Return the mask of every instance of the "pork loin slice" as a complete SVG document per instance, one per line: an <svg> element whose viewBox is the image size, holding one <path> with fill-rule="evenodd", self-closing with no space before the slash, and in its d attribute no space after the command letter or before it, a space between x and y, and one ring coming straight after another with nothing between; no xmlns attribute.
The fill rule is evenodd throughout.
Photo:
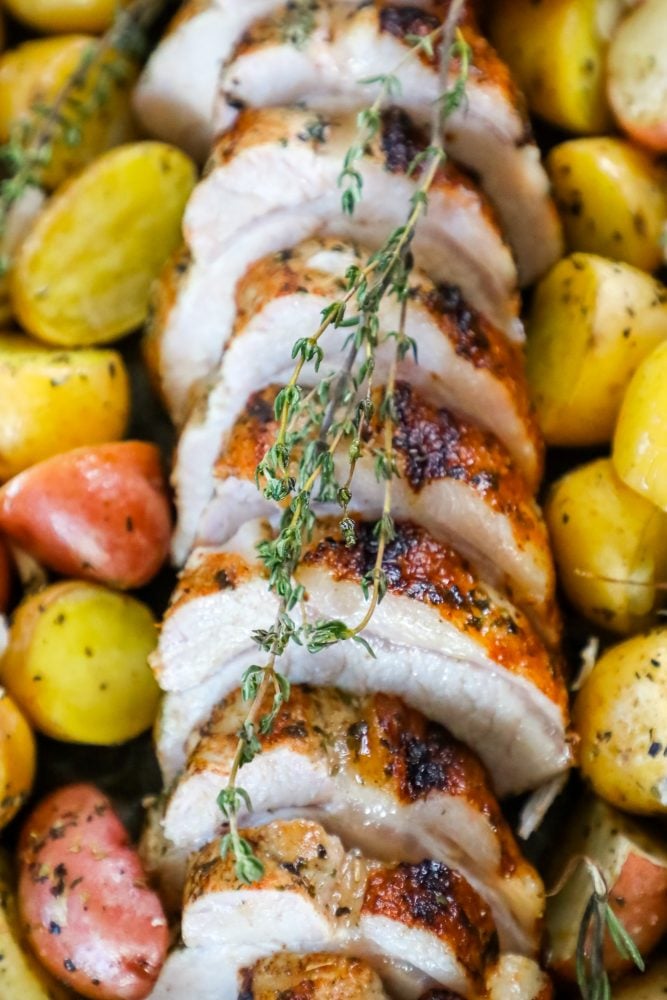
<svg viewBox="0 0 667 1000"><path fill-rule="evenodd" d="M345 956L326 954L297 955L288 953L281 953L260 961L242 973L241 994L249 1000L279 1000L291 997L295 1000L301 997L311 1000L389 1000L379 976L365 963Z"/></svg>
<svg viewBox="0 0 667 1000"><path fill-rule="evenodd" d="M216 131L228 129L234 108L290 105L298 103L321 113L334 114L371 106L379 94L378 78L392 72L400 82L400 91L391 98L416 120L429 124L433 105L443 89L439 78L439 48L431 58L425 55L404 61L417 36L426 35L438 28L441 18L411 7L399 9L383 3L358 5L354 13L332 1L317 4L313 29L298 48L290 42L286 26L293 14L289 6L276 10L266 19L256 21L243 37L221 75L221 98L216 107ZM446 124L447 151L454 159L473 170L496 208L517 259L522 284L531 284L562 255L562 232L551 196L549 182L532 135L523 102L504 63L470 23L463 23L461 30L472 51L471 68L465 90L466 102L449 117ZM450 77L452 86L460 67L453 61Z"/></svg>
<svg viewBox="0 0 667 1000"><path fill-rule="evenodd" d="M408 983L392 984L399 996L416 997L431 985L452 989L464 998L480 996L498 949L494 923L485 904L460 874L432 860L390 865L368 859L356 851L346 853L339 838L330 835L317 823L295 818L241 831L264 866L262 878L249 886L238 879L232 856L222 858L218 840L203 848L191 857L185 889L181 933L187 947L209 947L218 944L231 954L255 947L257 960L283 950L305 953L313 951L338 951L381 964L382 975L391 990L391 962L397 961L415 970Z"/></svg>
<svg viewBox="0 0 667 1000"><path fill-rule="evenodd" d="M397 226L404 225L419 179L407 172L414 155L424 148L425 138L398 109L385 112L380 133L358 165L364 180L364 196L352 218L342 212L338 179L345 154L356 133L355 115L325 121L302 109L269 109L244 112L231 132L216 143L209 172L192 194L184 219L185 236L195 259L163 335L164 366L174 383L165 390L169 399L175 394L176 415L182 414L192 382L206 377L217 364L234 322L234 288L252 262L320 232L360 241L377 250ZM431 190L429 212L420 221L412 247L417 261L435 280L459 284L468 301L509 335L520 340L524 334L517 315L516 268L486 200L472 183L449 164L439 175Z"/></svg>
<svg viewBox="0 0 667 1000"><path fill-rule="evenodd" d="M548 642L555 645L561 636L554 596L555 577L546 528L526 483L495 436L447 410L429 405L409 383L398 381L394 392L395 428L393 443L398 475L392 486L392 511L396 518L413 520L436 539L453 544L488 582L504 590L525 613ZM198 541L210 546L227 541L248 518L278 516L275 502L267 500L255 481L256 467L278 435L273 405L280 387L274 386L251 396L244 411L227 436L216 465L216 492L202 519ZM370 421L362 455L355 468L350 510L368 519L380 519L386 486L376 478L374 455L384 447L382 423L379 417L384 391L378 387L373 394L376 417ZM334 458L336 480L345 483L349 469L349 441L342 441ZM313 505L319 513L339 514L337 503Z"/></svg>
<svg viewBox="0 0 667 1000"><path fill-rule="evenodd" d="M358 643L335 644L314 655L291 642L280 666L297 683L332 685L358 694L379 691L395 694L469 744L490 770L497 794L509 794L537 786L570 766L571 752L567 738L566 693L559 660L545 648L524 615L478 577L457 553L409 522L398 522L396 537L387 547L383 564L389 589L363 634L375 651L375 659ZM273 625L277 608L276 596L269 592L263 569L249 550L267 525L249 521L227 545L213 550L197 549L186 566L163 622L159 643L151 661L163 690L184 692L179 710L169 710L158 733L158 748L169 769L182 753L187 732L178 731L178 723L212 707L205 699L215 691L217 701L237 688L243 671L259 657L250 633ZM364 614L359 582L376 559L372 524L357 523L357 544L349 549L337 536L337 524L323 524L324 538L314 540L297 575L307 590L306 612L311 621L334 618L354 622ZM209 677L212 684L197 689Z"/></svg>
<svg viewBox="0 0 667 1000"><path fill-rule="evenodd" d="M242 820L252 826L286 810L317 819L346 842L382 859L418 862L426 856L457 869L489 905L504 949L534 955L539 944L544 904L543 887L535 871L522 857L490 789L488 777L476 758L444 729L404 706L396 697L380 694L356 698L333 689L295 685L270 734L263 742L263 752L243 769L243 785L252 800L252 812ZM164 837L184 854L207 843L223 831L222 815L215 801L228 779L241 725L248 711L239 691L214 708L167 803L163 824ZM170 865L168 851L158 868ZM168 870L160 880L169 882Z"/></svg>
<svg viewBox="0 0 667 1000"><path fill-rule="evenodd" d="M341 294L340 282L349 266L367 258L366 250L328 239L312 240L259 261L248 270L236 289L236 319L221 368L212 386L191 415L180 438L172 480L177 491L179 519L172 547L173 561L182 566L195 540L206 540L206 533L198 534L199 518L214 492L213 466L223 439L252 393L274 382L282 385L290 379L294 363L291 354L297 331L316 331L324 308ZM411 353L400 362L397 375L415 385L426 399L439 406L447 406L495 434L510 453L533 489L540 477L542 449L528 397L520 350L466 304L455 286L434 284L421 273L413 272L406 332L417 343L417 365ZM182 279L183 258L179 256L163 279L153 319L151 354L159 359L161 340ZM343 364L347 331L329 329L320 342L326 356L318 373L308 364L302 371L302 386L309 388ZM380 312L380 328L383 333L398 329L399 317L395 300L385 297ZM376 376L380 384L386 377L394 350L393 340L380 344L376 356ZM159 376L167 391L173 382L164 363ZM169 350L161 352L165 363Z"/></svg>

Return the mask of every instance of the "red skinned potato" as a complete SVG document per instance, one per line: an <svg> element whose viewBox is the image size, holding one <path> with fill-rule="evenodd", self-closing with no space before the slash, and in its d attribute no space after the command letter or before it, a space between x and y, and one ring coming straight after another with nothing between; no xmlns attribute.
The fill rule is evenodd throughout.
<svg viewBox="0 0 667 1000"><path fill-rule="evenodd" d="M92 580L123 589L139 588L154 576L165 560L168 550L171 526L169 501L157 446L145 442L127 441L72 450L39 463L15 477L0 489L0 529L23 549L57 573Z"/></svg>
<svg viewBox="0 0 667 1000"><path fill-rule="evenodd" d="M608 96L614 112L621 126L636 142L658 152L667 152L667 10L664 0L644 0L621 22L612 39L608 54Z"/></svg>
<svg viewBox="0 0 667 1000"><path fill-rule="evenodd" d="M58 789L39 804L23 827L19 848L19 909L31 946L45 967L81 996L98 1000L141 1000L149 994L164 961L168 945L168 926L158 895L148 887L141 862L109 800L91 784L77 784Z"/></svg>

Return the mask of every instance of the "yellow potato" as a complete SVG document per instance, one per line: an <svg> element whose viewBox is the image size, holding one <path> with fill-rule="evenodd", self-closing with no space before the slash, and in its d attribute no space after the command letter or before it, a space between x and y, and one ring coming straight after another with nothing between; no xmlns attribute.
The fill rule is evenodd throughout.
<svg viewBox="0 0 667 1000"><path fill-rule="evenodd" d="M112 22L118 6L118 0L2 0L6 9L18 19L30 27L45 33L75 32L79 31L97 33L104 31Z"/></svg>
<svg viewBox="0 0 667 1000"><path fill-rule="evenodd" d="M10 277L13 308L25 328L40 339L63 346L87 346L112 341L140 325L147 315L150 286L167 258L181 240L181 216L197 175L193 162L179 150L160 142L142 142L119 147L101 156L51 198L19 248Z"/></svg>
<svg viewBox="0 0 667 1000"><path fill-rule="evenodd" d="M147 662L158 638L151 611L136 599L97 585L75 581L64 581L51 586L24 601L16 611L10 631L8 648L0 666L0 679L37 729L56 739L89 744L108 745L125 742L149 728L154 721L159 698L159 690Z"/></svg>
<svg viewBox="0 0 667 1000"><path fill-rule="evenodd" d="M574 726L580 737L580 761L582 773L601 797L625 811L643 814L666 814L667 807L667 628L663 627L637 636L607 650L599 660L578 694L573 711Z"/></svg>
<svg viewBox="0 0 667 1000"><path fill-rule="evenodd" d="M0 688L0 830L14 817L25 801L31 791L35 774L36 756L35 741L29 724L13 700Z"/></svg>
<svg viewBox="0 0 667 1000"><path fill-rule="evenodd" d="M510 67L520 88L525 93L530 109L552 123L578 133L594 133L604 131L611 123L611 115L605 91L605 64L610 33L624 6L623 0L530 0L495 0L490 6L490 32L492 41Z"/></svg>
<svg viewBox="0 0 667 1000"><path fill-rule="evenodd" d="M659 1000L659 998L667 996L667 958L662 957L655 960L644 974L636 973L625 978L614 986L613 1000Z"/></svg>
<svg viewBox="0 0 667 1000"><path fill-rule="evenodd" d="M92 67L88 72L85 85L74 90L71 96L78 106L89 104L92 112L82 117L72 104L64 106L63 112L70 124L79 123L80 132L62 129L60 140L54 143L52 158L40 173L40 179L47 188L53 188L108 148L132 138L135 131L130 105L131 91L138 74L138 66L116 53L110 53L102 69ZM94 38L77 35L34 40L24 43L0 57L0 141L6 142L13 128L21 122L39 128L42 119L33 109L37 106L52 106L69 77L75 72L90 51ZM104 86L108 96L98 107L90 105L95 89ZM113 63L114 76L122 73L122 79L108 80L108 67Z"/></svg>
<svg viewBox="0 0 667 1000"><path fill-rule="evenodd" d="M663 509L667 509L667 344L661 344L644 360L635 373L627 389L618 418L613 444L612 457L617 474L630 487Z"/></svg>
<svg viewBox="0 0 667 1000"><path fill-rule="evenodd" d="M27 941L18 908L15 889L14 864L3 851L0 855L0 996L5 1000L68 1000L73 995L57 982L40 964L34 956Z"/></svg>
<svg viewBox="0 0 667 1000"><path fill-rule="evenodd" d="M656 165L652 158L626 141L610 137L572 139L553 148L546 161L558 206L562 216L569 250L590 252L626 262L644 270L653 271L662 263L661 236L667 213L667 170Z"/></svg>
<svg viewBox="0 0 667 1000"><path fill-rule="evenodd" d="M76 447L118 440L123 437L127 425L130 401L129 378L122 358L117 352L109 350L57 351L18 335L0 334L0 481L4 481L41 460Z"/></svg>
<svg viewBox="0 0 667 1000"><path fill-rule="evenodd" d="M544 508L561 583L569 599L577 609L593 622L621 634L638 630L650 624L664 594L654 586L667 580L667 515L623 484L615 474L609 459L600 459L571 471L554 484Z"/></svg>
<svg viewBox="0 0 667 1000"><path fill-rule="evenodd" d="M537 287L527 325L527 373L541 428L548 444L573 446L600 444L610 441L625 389L639 363L658 344L667 337L667 289L648 275L628 265L609 261L593 255L575 254L559 262Z"/></svg>

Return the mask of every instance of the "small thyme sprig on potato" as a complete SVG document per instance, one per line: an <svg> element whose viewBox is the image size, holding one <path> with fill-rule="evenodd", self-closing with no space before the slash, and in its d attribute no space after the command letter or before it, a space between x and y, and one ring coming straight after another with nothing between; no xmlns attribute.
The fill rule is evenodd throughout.
<svg viewBox="0 0 667 1000"><path fill-rule="evenodd" d="M402 64L420 50L434 54L434 42L440 38L440 99L433 105L430 145L412 161L409 172L422 178L408 209L405 221L363 265L348 268L343 296L323 309L320 325L311 336L297 339L292 352L297 364L288 383L278 394L274 408L278 427L276 438L257 468L256 480L267 498L286 505L276 537L262 542L257 549L269 576L269 587L280 599L273 627L255 632L252 639L269 658L263 665L252 665L243 676L242 693L250 707L242 725L228 781L216 800L229 827L221 842L221 856L233 855L239 880L250 884L262 876L263 866L250 845L239 833L237 817L242 808L252 809L248 793L237 783L240 770L261 752L261 737L271 731L278 712L291 693L288 679L277 670L277 663L291 641L314 653L343 640L358 641L372 652L362 634L388 587L382 565L385 547L395 535L391 509L391 481L397 473L393 444L395 421L394 388L398 361L417 347L406 334L412 242L420 220L427 211L429 191L445 161L444 122L465 100L465 84L469 70L469 50L457 28L464 0L453 0L443 25L427 36L417 37ZM357 624L334 620L308 622L303 614L299 623L291 613L304 605L304 588L296 579L298 567L318 521L310 501L338 502L342 512L340 531L348 544L354 544L354 521L348 516L355 467L363 447L363 430L375 413L371 390L377 347L391 337L395 340L393 358L378 413L383 431L383 446L374 453L376 477L385 484L382 513L374 529L378 548L374 567L361 582L367 609ZM343 211L351 215L363 194L363 178L356 165L379 130L381 104L398 91L396 73L367 83L381 82L380 94L372 106L358 115L358 133L346 155L339 180ZM347 360L338 372L304 396L299 383L304 366L311 363L317 372L325 356L319 341L329 328L346 331ZM392 296L399 305L399 329L382 336L379 315L382 302ZM347 443L349 464L346 480L337 482L333 456L342 444ZM448 86L452 59L458 58L459 67L454 86ZM270 711L262 715L262 707L273 692Z"/></svg>
<svg viewBox="0 0 667 1000"><path fill-rule="evenodd" d="M0 236L4 233L11 209L30 188L41 189L43 172L52 160L55 145L59 142L71 147L80 144L82 125L105 105L113 88L127 81L132 63L141 60L146 53L149 30L169 5L169 0L134 0L126 6L120 8L113 23L106 33L86 47L75 70L68 78L51 105L36 104L14 128L7 143L0 147L0 161L4 175L0 183ZM0 261L0 273L6 272L10 262L4 256ZM91 79L96 80L91 93L85 97L85 90Z"/></svg>

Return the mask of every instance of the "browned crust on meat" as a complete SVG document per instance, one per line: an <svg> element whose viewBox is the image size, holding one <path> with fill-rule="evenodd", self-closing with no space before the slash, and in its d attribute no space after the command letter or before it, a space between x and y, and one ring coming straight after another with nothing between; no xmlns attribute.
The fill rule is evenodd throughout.
<svg viewBox="0 0 667 1000"><path fill-rule="evenodd" d="M469 564L450 547L435 540L422 529L408 522L397 522L395 538L386 545L383 567L391 594L409 598L430 606L445 620L458 630L467 633L483 646L491 659L510 673L528 681L541 691L566 714L567 696L560 660L547 650L522 612L499 605L473 572ZM322 538L305 553L303 564L306 568L323 568L336 580L359 581L374 567L377 548L373 525L358 521L356 527L357 543L349 547L341 540L336 521L321 524Z"/></svg>
<svg viewBox="0 0 667 1000"><path fill-rule="evenodd" d="M494 924L487 906L462 876L440 863L426 860L418 864L400 864L394 867L382 868L368 875L361 916L383 916L412 928L425 930L452 944L458 960L483 990L487 965L497 957L498 943Z"/></svg>
<svg viewBox="0 0 667 1000"><path fill-rule="evenodd" d="M181 26L204 12L214 6L213 0L187 0L176 12L170 21L165 34L168 35L178 30Z"/></svg>
<svg viewBox="0 0 667 1000"><path fill-rule="evenodd" d="M256 567L250 567L244 559L236 553L211 551L196 565L185 568L179 578L179 582L165 616L165 621L182 605L194 599L208 596L226 589L236 589L256 573Z"/></svg>
<svg viewBox="0 0 667 1000"><path fill-rule="evenodd" d="M187 247L183 244L169 256L158 279L152 287L149 317L146 324L142 345L142 349L154 389L162 396L162 373L161 342L169 322L170 314L176 303L184 280L191 263L191 256Z"/></svg>
<svg viewBox="0 0 667 1000"><path fill-rule="evenodd" d="M283 953L259 961L253 968L243 972L239 1000L382 1000L386 995L379 978L373 970L360 960L339 955L314 954L304 955Z"/></svg>

